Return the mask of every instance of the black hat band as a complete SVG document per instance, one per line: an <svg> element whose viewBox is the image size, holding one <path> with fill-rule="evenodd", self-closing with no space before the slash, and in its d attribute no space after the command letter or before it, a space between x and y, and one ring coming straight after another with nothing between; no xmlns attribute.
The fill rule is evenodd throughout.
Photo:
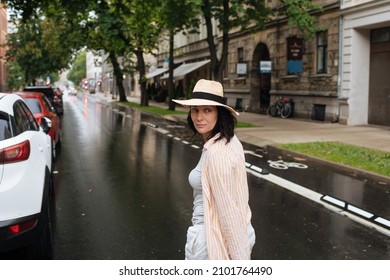
<svg viewBox="0 0 390 280"><path fill-rule="evenodd" d="M226 105L226 100L225 98L220 96L216 96L216 95L204 92L193 92L191 96L191 100L193 98L199 99L203 99L215 101L220 103Z"/></svg>

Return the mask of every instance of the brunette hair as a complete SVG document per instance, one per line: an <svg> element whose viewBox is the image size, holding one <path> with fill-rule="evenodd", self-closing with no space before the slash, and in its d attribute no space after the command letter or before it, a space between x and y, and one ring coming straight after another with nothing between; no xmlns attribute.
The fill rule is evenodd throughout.
<svg viewBox="0 0 390 280"><path fill-rule="evenodd" d="M236 118L229 110L224 107L220 106L216 106L216 107L218 111L218 116L216 124L211 133L209 137L210 138L214 137L216 134L220 133L220 135L215 141L221 140L222 138L226 138L228 144L234 135L234 130L237 123L237 119ZM190 128L197 135L197 131L192 120L191 115L191 110L190 110L187 117L187 121Z"/></svg>

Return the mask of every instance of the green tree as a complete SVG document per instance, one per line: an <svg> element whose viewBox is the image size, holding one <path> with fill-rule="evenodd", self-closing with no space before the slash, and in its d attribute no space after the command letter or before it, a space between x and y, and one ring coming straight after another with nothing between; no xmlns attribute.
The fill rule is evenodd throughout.
<svg viewBox="0 0 390 280"><path fill-rule="evenodd" d="M184 32L186 30L190 32L194 32L199 25L199 19L200 9L199 11L200 0L161 0L161 8L160 15L161 25L168 31L169 37L169 67L168 74L169 72L168 85L169 107L170 110L175 110L175 104L172 99L176 98L176 93L174 89L173 79L174 63L174 35L180 32Z"/></svg>
<svg viewBox="0 0 390 280"><path fill-rule="evenodd" d="M76 57L74 61L70 70L67 75L67 79L75 83L75 85L79 85L86 76L86 50L82 50L84 51L79 52Z"/></svg>
<svg viewBox="0 0 390 280"><path fill-rule="evenodd" d="M118 0L106 1L102 0L93 5L91 4L93 15L88 19L87 26L89 32L87 42L88 48L94 50L101 50L108 54L108 58L112 64L115 78L119 93L120 101L126 101L125 91L123 85L123 74L138 71L140 76L139 83L141 87L141 105L148 106L148 98L146 90L145 68L144 54L152 52L157 46L159 32L159 28L156 24L156 19L158 3L156 0L147 1L139 0Z"/></svg>
<svg viewBox="0 0 390 280"><path fill-rule="evenodd" d="M16 12L19 12L19 20L23 22L33 17L41 12L46 13L50 18L54 15L60 17L64 15L72 16L65 19L68 21L79 22L80 17L84 17L87 15L82 12L87 11L89 5L89 1L83 0L18 0L1 0L1 3L3 3L9 8Z"/></svg>
<svg viewBox="0 0 390 280"><path fill-rule="evenodd" d="M24 73L23 71L16 61L11 61L7 63L8 79L8 87L10 91L13 91L18 90L25 84Z"/></svg>
<svg viewBox="0 0 390 280"><path fill-rule="evenodd" d="M17 32L9 34L7 37L7 43L8 49L6 55L7 61L14 61L24 70L24 83L32 82L33 79L43 74L43 62L40 58L44 58L43 47L41 44L41 37L42 31L40 21L32 19L20 25L19 24Z"/></svg>
<svg viewBox="0 0 390 280"><path fill-rule="evenodd" d="M125 101L126 99L123 83L123 72L134 67L140 72L140 80L142 96L142 100L146 100L145 66L143 59L143 52L156 47L157 38L158 30L157 26L150 28L151 23L156 21L152 18L156 15L155 11L158 7L156 0L147 1L137 0L114 0L110 1L102 0L95 1L95 0L84 1L78 0L38 0L24 1L13 0L9 1L2 1L10 5L15 9L21 11L22 18L22 22L28 21L30 17L37 15L39 11L43 12L45 16L57 20L66 19L71 28L64 39L68 40L72 43L66 44L67 49L77 49L81 47L75 39L87 46L88 50L98 51L102 51L108 55L108 60L112 63L116 83L119 93L120 101ZM135 64L134 57L138 58Z"/></svg>
<svg viewBox="0 0 390 280"><path fill-rule="evenodd" d="M107 59L113 67L114 76L119 95L119 101L126 101L125 90L123 84L123 68L119 59L120 57L124 58L128 56L127 44L128 46L129 42L128 36L125 32L126 28L123 24L123 19L116 15L113 7L110 1L100 0L102 1L90 1L89 12L90 16L86 19L85 28L87 34L85 42L88 50L103 52L107 55Z"/></svg>
<svg viewBox="0 0 390 280"><path fill-rule="evenodd" d="M24 21L19 21L16 15L12 19L17 26L17 31L8 35L6 44L8 48L6 55L7 61L15 61L24 71L25 84L34 84L37 79L47 76L51 73L55 73L67 68L72 54L72 50L66 46L66 42L63 42L61 36L67 32L67 28L55 21L40 14L38 14Z"/></svg>
<svg viewBox="0 0 390 280"><path fill-rule="evenodd" d="M161 30L161 27L157 24L157 20L159 11L159 0L153 0L146 1L142 0L114 0L112 3L114 8L115 14L123 20L123 26L125 26L125 32L128 39L127 44L127 50L130 55L130 59L135 56L136 60L134 70L138 71L139 75L139 82L141 90L141 106L148 106L149 97L146 90L146 67L144 58L144 54L148 54L157 48L158 41Z"/></svg>

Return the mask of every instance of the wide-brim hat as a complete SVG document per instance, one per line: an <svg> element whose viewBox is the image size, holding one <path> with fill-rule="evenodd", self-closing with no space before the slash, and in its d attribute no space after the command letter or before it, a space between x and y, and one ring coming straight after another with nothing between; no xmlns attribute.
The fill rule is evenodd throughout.
<svg viewBox="0 0 390 280"><path fill-rule="evenodd" d="M234 115L240 115L234 109L227 105L226 106L226 101L224 97L222 84L216 81L208 80L204 79L200 79L196 84L194 88L190 99L184 100L173 99L173 101L185 107L198 106L220 106L224 107L230 111Z"/></svg>

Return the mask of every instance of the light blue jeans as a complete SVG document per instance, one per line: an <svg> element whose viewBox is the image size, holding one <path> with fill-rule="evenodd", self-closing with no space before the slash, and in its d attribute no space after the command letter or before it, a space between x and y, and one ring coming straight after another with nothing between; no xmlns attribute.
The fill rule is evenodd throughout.
<svg viewBox="0 0 390 280"><path fill-rule="evenodd" d="M207 245L204 225L193 225L188 228L187 235L187 241L185 247L185 260L208 260ZM252 249L255 243L256 238L255 233L253 226L249 222L247 230L250 248Z"/></svg>

